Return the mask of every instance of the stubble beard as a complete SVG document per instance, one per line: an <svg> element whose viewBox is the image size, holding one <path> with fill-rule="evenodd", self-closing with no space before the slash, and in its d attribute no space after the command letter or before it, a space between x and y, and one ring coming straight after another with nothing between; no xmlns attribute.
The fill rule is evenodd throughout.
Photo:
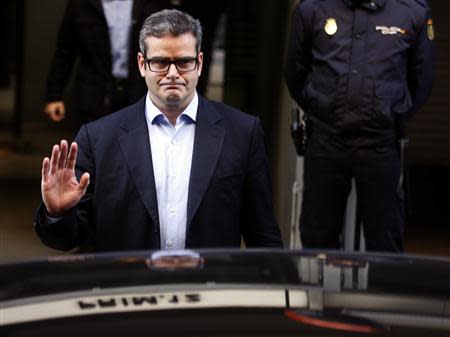
<svg viewBox="0 0 450 337"><path fill-rule="evenodd" d="M171 94L167 96L166 102L168 107L172 109L177 108L181 105L181 99L180 95L176 94Z"/></svg>

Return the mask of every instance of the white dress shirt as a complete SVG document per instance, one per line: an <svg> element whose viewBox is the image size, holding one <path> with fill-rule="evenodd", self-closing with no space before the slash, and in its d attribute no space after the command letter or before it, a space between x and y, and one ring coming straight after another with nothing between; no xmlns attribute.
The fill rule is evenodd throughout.
<svg viewBox="0 0 450 337"><path fill-rule="evenodd" d="M198 101L197 94L177 119L175 126L171 124L167 118L152 102L147 93L146 104L146 117L148 125L157 198L159 217L161 249L166 250L185 249L188 192L193 151Z"/></svg>
<svg viewBox="0 0 450 337"><path fill-rule="evenodd" d="M102 0L102 4L105 16L108 26L111 50L112 68L112 73L115 78L126 78L128 74L130 31L132 22L132 14L133 0Z"/></svg>

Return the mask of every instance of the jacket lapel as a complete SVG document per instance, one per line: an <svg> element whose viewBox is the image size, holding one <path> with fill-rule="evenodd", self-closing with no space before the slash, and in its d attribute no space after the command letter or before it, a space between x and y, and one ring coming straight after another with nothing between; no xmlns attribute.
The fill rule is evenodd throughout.
<svg viewBox="0 0 450 337"><path fill-rule="evenodd" d="M147 122L145 116L145 97L135 105L135 111L130 111L129 116L122 124L122 128L125 133L118 139L123 155L124 159L140 196L147 210L156 226L159 226L159 222L157 201L154 174Z"/></svg>
<svg viewBox="0 0 450 337"><path fill-rule="evenodd" d="M208 187L209 183L216 168L221 152L225 134L225 130L217 124L221 118L220 113L206 100L199 96L199 103L196 126L188 195L187 216L187 231ZM158 209L151 151L147 123L145 117L145 97L135 105L135 111L129 114L129 118L122 123L123 134L118 140L125 160L140 196L155 225L159 226Z"/></svg>
<svg viewBox="0 0 450 337"><path fill-rule="evenodd" d="M188 230L194 216L208 187L209 183L214 172L221 153L224 138L225 134L225 130L217 124L221 118L220 113L209 103L199 95L199 105L198 109L194 143L192 163L190 177L188 197L186 230Z"/></svg>

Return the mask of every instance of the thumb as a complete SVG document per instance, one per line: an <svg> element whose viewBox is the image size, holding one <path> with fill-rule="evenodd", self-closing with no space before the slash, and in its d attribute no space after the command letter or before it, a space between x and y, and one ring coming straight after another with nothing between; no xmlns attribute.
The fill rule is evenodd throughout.
<svg viewBox="0 0 450 337"><path fill-rule="evenodd" d="M85 172L80 178L79 187L78 187L80 192L82 192L83 196L86 192L87 188L89 185L90 181L90 177L89 173Z"/></svg>
<svg viewBox="0 0 450 337"><path fill-rule="evenodd" d="M65 114L65 107L64 103L62 103L58 105L56 109L58 114L59 115L64 116Z"/></svg>

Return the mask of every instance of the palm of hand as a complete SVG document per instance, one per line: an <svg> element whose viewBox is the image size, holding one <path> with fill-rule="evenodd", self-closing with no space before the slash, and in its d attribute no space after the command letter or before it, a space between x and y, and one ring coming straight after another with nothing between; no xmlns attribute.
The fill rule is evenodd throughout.
<svg viewBox="0 0 450 337"><path fill-rule="evenodd" d="M84 173L78 182L75 175L75 166L78 147L76 143L72 143L69 151L67 141L62 140L60 145L54 145L52 152L51 159L46 157L43 161L42 170L41 190L44 203L47 209L48 215L55 217L59 217L76 205L85 193L89 183L89 173Z"/></svg>
<svg viewBox="0 0 450 337"><path fill-rule="evenodd" d="M81 198L84 193L80 189L80 185L77 180L73 170L65 168L64 169L60 169L55 173L48 176L47 181L42 182L42 191L45 198L44 203L64 212L76 205L76 204Z"/></svg>

